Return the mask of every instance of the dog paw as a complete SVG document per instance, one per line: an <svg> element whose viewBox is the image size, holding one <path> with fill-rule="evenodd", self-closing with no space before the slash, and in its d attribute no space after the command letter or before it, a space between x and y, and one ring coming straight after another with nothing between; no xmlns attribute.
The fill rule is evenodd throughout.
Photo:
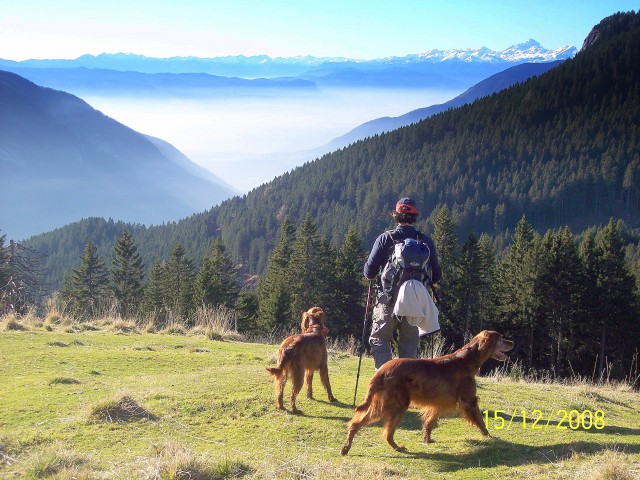
<svg viewBox="0 0 640 480"><path fill-rule="evenodd" d="M396 451L401 452L406 452L406 447L404 446L397 446L393 449Z"/></svg>
<svg viewBox="0 0 640 480"><path fill-rule="evenodd" d="M295 407L293 408L292 409L292 413L297 415L301 415L303 412L297 408Z"/></svg>
<svg viewBox="0 0 640 480"><path fill-rule="evenodd" d="M330 397L329 400L330 403L335 403L339 401L334 397Z"/></svg>
<svg viewBox="0 0 640 480"><path fill-rule="evenodd" d="M340 452L342 456L343 456L347 455L350 449L350 446L346 445L343 445Z"/></svg>

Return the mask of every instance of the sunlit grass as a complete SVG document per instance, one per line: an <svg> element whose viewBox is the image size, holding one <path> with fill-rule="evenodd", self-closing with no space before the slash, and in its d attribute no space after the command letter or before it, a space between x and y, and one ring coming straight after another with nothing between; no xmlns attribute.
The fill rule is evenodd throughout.
<svg viewBox="0 0 640 480"><path fill-rule="evenodd" d="M380 424L359 431L348 457L338 454L350 419L358 359L354 342L331 342L329 349L329 372L333 390L340 403L329 404L317 374L314 380L314 400L299 396L300 416L274 409L273 386L265 367L269 366L278 345L249 343L208 335L206 329L170 334L146 333L144 329L112 329L110 323L91 322L98 329L67 332L55 323L52 331L31 324L26 330L1 329L0 347L0 478L280 478L376 479L397 478L434 478L492 479L501 478L636 478L640 470L640 426L637 421L640 404L638 393L623 385L598 386L583 382L571 384L535 383L510 378L507 370L479 379L480 408L487 411L492 438L487 439L460 418L442 418L433 433L436 444L423 445L418 411L410 409L398 430L395 440L407 446L408 453L393 452L382 438ZM565 410L603 412L605 425L603 429L563 428L556 413L546 425L550 413ZM357 400L363 399L373 368L372 359L364 356ZM530 428L535 410L541 411L545 425L538 429ZM496 411L510 426L493 422Z"/></svg>

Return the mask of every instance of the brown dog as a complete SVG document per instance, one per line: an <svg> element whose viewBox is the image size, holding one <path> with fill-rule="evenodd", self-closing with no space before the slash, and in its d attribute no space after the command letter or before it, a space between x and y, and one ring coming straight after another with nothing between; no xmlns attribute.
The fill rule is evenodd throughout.
<svg viewBox="0 0 640 480"><path fill-rule="evenodd" d="M462 411L465 418L471 423L477 426L485 436L489 435L482 418L478 404L475 378L481 365L491 358L503 361L508 357L503 353L513 349L513 342L502 338L498 332L485 330L481 332L467 344L453 353L432 359L394 359L384 364L375 374L370 381L365 400L356 407L354 416L348 425L347 439L341 450L341 455L346 455L350 450L354 436L360 428L382 419L384 423L383 436L393 449L403 451L404 447L397 445L393 439L395 431L410 405L423 408L422 416L424 443L432 443L431 432L441 414L447 412Z"/></svg>
<svg viewBox="0 0 640 480"><path fill-rule="evenodd" d="M272 368L266 368L275 380L276 404L278 409L283 409L283 392L288 376L291 375L292 379L291 407L293 413L300 413L295 404L296 398L303 385L305 378L307 385L307 398L313 398L312 387L314 371L319 369L322 383L326 390L330 402L337 401L332 392L329 380L327 361L327 351L325 337L329 330L324 325L325 314L320 307L313 307L302 314L301 326L303 333L289 336L282 343L277 352L278 367Z"/></svg>

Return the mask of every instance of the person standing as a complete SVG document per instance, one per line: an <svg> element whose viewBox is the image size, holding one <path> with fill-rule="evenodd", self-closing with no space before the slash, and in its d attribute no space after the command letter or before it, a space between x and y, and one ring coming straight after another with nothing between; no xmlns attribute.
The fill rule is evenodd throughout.
<svg viewBox="0 0 640 480"><path fill-rule="evenodd" d="M441 279L441 269L433 239L416 229L413 225L417 220L419 214L414 200L405 196L398 201L392 215L397 224L394 230L386 231L377 237L363 269L364 276L371 281L378 278L393 253L395 244L409 238L416 239L426 243L430 251L429 262L431 273L430 284L436 284ZM393 313L395 299L378 296L377 303L373 310L372 329L369 340L376 370L392 358L392 352L391 345L395 329L398 328L398 356L402 358L415 358L420 340L418 327L411 325L406 321L401 321Z"/></svg>

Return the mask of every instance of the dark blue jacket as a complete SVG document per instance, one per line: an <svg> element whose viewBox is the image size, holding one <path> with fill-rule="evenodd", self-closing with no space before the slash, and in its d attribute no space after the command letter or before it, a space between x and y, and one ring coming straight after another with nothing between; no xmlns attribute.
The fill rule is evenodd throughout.
<svg viewBox="0 0 640 480"><path fill-rule="evenodd" d="M369 279L375 279L387 262L394 249L394 241L389 232L383 232L376 240L363 270L364 276ZM430 250L430 261L432 273L432 283L437 283L441 277L441 267L439 263L435 246L432 239L426 235L416 230L414 226L410 225L398 225L393 232L395 238L400 241L409 238L418 238L427 243Z"/></svg>

